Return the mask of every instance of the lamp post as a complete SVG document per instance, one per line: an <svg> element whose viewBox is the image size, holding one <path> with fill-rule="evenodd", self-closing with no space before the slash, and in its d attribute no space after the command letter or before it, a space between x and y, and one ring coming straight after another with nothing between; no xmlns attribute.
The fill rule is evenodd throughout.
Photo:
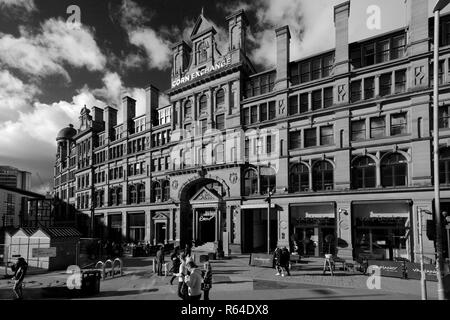
<svg viewBox="0 0 450 320"><path fill-rule="evenodd" d="M268 202L267 215L267 254L270 254L270 221L271 203L271 197L273 193L270 189L270 187L268 187L268 197L264 200Z"/></svg>
<svg viewBox="0 0 450 320"><path fill-rule="evenodd" d="M423 232L422 221L422 209L418 207L417 213L418 211L418 218L419 230L418 235L419 239L420 260L421 280L421 292L422 300L427 300L426 278L424 270L423 241L423 237L422 232Z"/></svg>
<svg viewBox="0 0 450 320"><path fill-rule="evenodd" d="M433 65L433 128L434 160L434 181L435 203L434 202L436 229L436 266L438 285L438 297L440 301L446 299L443 284L443 276L442 278L444 264L443 263L442 240L441 215L440 208L439 162L439 117L438 108L439 96L438 98L439 90L438 74L439 56L439 27L440 11L450 3L450 0L439 0L433 10L434 16L434 32Z"/></svg>

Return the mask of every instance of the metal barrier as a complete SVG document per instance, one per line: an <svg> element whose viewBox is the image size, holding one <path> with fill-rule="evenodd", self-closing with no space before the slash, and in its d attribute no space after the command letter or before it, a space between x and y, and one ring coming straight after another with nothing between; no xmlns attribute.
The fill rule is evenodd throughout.
<svg viewBox="0 0 450 320"><path fill-rule="evenodd" d="M113 260L109 259L104 262L102 261L98 261L95 266L94 269L101 270L102 278L104 281L109 275L112 279L113 278L118 274L119 276L123 276L123 262L121 259L117 258ZM118 272L115 271L115 269L118 264ZM107 269L108 266L110 266L110 270L108 272Z"/></svg>
<svg viewBox="0 0 450 320"><path fill-rule="evenodd" d="M105 278L106 278L109 272L112 278L113 274L113 261L109 259L107 260L106 260L103 266L103 269L102 269L104 277ZM106 269L108 262L111 266L111 270L110 271L106 271Z"/></svg>
<svg viewBox="0 0 450 320"><path fill-rule="evenodd" d="M112 277L116 276L115 275L114 269L116 264L117 261L119 265L119 275L122 276L123 274L123 263L121 259L117 258L113 261L112 270Z"/></svg>

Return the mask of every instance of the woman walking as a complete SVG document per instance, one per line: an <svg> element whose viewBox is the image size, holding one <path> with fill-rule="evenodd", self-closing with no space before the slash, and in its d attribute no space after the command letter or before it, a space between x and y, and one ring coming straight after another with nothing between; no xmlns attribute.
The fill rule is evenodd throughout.
<svg viewBox="0 0 450 320"><path fill-rule="evenodd" d="M186 263L186 267L190 274L189 276L185 276L185 283L187 284L188 288L188 300L200 300L201 298L201 289L202 277L201 272L193 261L188 261L190 262Z"/></svg>
<svg viewBox="0 0 450 320"><path fill-rule="evenodd" d="M178 274L175 275L178 276L178 288L177 293L179 297L183 300L187 300L187 293L185 289L186 286L185 283L186 270L185 261L186 256L183 252L180 256L180 261L179 270Z"/></svg>
<svg viewBox="0 0 450 320"><path fill-rule="evenodd" d="M202 289L204 292L204 300L209 300L209 292L212 286L212 270L211 265L209 261L207 261L204 265L204 273L203 280Z"/></svg>

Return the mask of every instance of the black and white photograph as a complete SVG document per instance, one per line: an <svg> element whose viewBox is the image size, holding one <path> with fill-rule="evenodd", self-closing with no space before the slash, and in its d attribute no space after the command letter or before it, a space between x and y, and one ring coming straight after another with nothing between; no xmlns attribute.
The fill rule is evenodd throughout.
<svg viewBox="0 0 450 320"><path fill-rule="evenodd" d="M310 301L450 300L450 0L233 0L229 1L137 0L0 0L0 303L31 303L35 301L95 302L172 300L171 304L160 304L175 317L274 319L279 311L270 303L286 301L288 308Z"/></svg>

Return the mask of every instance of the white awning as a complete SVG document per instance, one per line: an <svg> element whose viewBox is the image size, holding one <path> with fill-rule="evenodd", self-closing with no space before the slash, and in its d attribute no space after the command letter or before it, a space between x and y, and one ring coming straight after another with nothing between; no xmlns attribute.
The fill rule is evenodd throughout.
<svg viewBox="0 0 450 320"><path fill-rule="evenodd" d="M371 211L370 214L370 218L409 218L409 213L376 213Z"/></svg>
<svg viewBox="0 0 450 320"><path fill-rule="evenodd" d="M310 213L306 212L305 214L305 218L335 218L335 214L333 213Z"/></svg>
<svg viewBox="0 0 450 320"><path fill-rule="evenodd" d="M264 204L249 204L241 205L241 209L266 209L268 208L268 204L266 203ZM273 202L271 205L271 208L275 208L275 204Z"/></svg>

